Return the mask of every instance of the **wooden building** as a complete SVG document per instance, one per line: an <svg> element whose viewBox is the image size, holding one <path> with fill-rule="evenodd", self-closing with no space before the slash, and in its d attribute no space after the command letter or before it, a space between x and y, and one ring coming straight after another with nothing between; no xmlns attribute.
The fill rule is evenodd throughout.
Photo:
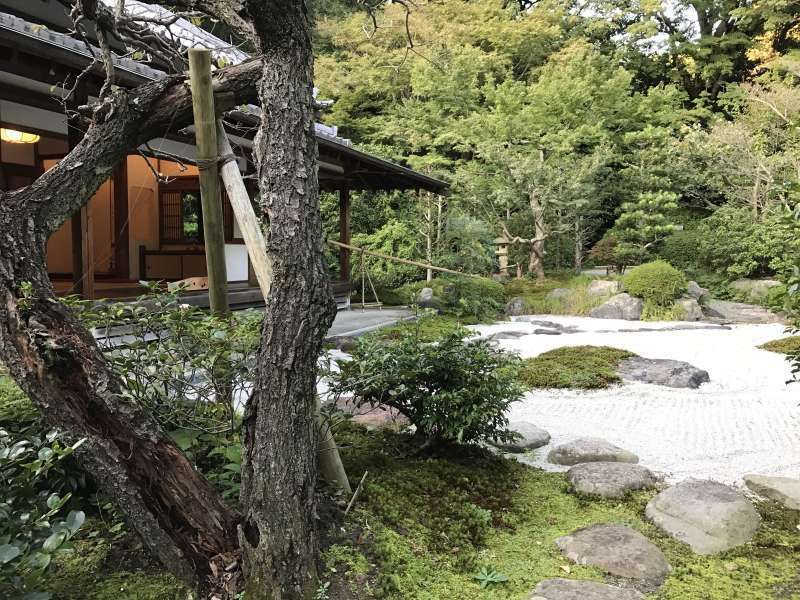
<svg viewBox="0 0 800 600"><path fill-rule="evenodd" d="M88 205L53 235L48 242L48 270L58 293L81 293L88 298L136 295L139 280L172 281L205 274L205 256L202 237L198 173L192 162L196 154L191 129L169 132L132 152L93 197ZM104 74L99 70L86 78L68 107L61 101L67 84L92 63L92 47L68 34L72 24L60 3L54 0L0 0L0 189L11 190L24 187L66 155L82 134L68 121L65 110L84 103L98 93ZM349 141L338 136L336 128L318 124L316 128L319 150L319 179L321 191L338 192L340 208L340 241L349 242L350 192L364 190L427 190L443 194L447 184L356 149ZM246 289L253 280L245 247L227 199L223 198L226 264L229 282L233 288ZM243 107L226 115L241 172L252 172L251 141L260 119L258 107ZM118 85L132 87L165 75L160 69L124 57L124 48L114 60ZM181 19L181 38L188 45L195 43L219 47L228 62L247 58L221 40ZM348 251L340 251L340 272L346 281L350 271ZM148 5L128 0L126 9L153 9Z"/></svg>

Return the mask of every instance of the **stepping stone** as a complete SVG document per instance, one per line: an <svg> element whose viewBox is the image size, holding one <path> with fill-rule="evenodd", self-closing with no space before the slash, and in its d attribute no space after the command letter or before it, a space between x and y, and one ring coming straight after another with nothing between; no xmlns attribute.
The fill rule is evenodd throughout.
<svg viewBox="0 0 800 600"><path fill-rule="evenodd" d="M659 548L638 531L622 525L612 524L599 524L580 529L569 535L559 538L555 542L565 556L577 564L595 566L612 575L642 582L653 588L661 585L671 569L664 555Z"/></svg>
<svg viewBox="0 0 800 600"><path fill-rule="evenodd" d="M532 335L530 331L501 331L496 333L489 336L490 339L498 340L509 339L517 339L528 335Z"/></svg>
<svg viewBox="0 0 800 600"><path fill-rule="evenodd" d="M510 422L508 428L510 430L519 433L522 437L517 439L512 442L499 442L494 445L498 448L507 452L520 453L547 445L550 441L551 437L549 433L543 429L531 423L523 422Z"/></svg>
<svg viewBox="0 0 800 600"><path fill-rule="evenodd" d="M587 462L614 462L637 463L639 459L635 454L618 447L603 439L586 436L558 446L552 449L548 455L548 461L554 464L567 465L574 465Z"/></svg>
<svg viewBox="0 0 800 600"><path fill-rule="evenodd" d="M567 475L574 489L578 494L608 498L622 498L630 491L653 488L657 482L656 478L650 470L637 464L618 462L589 462L576 465L569 469Z"/></svg>
<svg viewBox="0 0 800 600"><path fill-rule="evenodd" d="M744 476L744 480L747 487L758 495L778 502L787 508L794 510L800 510L800 479L749 474Z"/></svg>
<svg viewBox="0 0 800 600"><path fill-rule="evenodd" d="M644 600L644 596L637 591L590 581L583 581L558 578L544 580L539 583L528 600Z"/></svg>
<svg viewBox="0 0 800 600"><path fill-rule="evenodd" d="M617 374L621 379L678 388L697 388L703 383L710 381L709 373L686 362L667 359L650 359L636 356L621 361L617 368Z"/></svg>
<svg viewBox="0 0 800 600"><path fill-rule="evenodd" d="M736 489L720 483L706 480L689 479L661 492L648 503L645 511L648 518L672 537L687 544L698 554L711 554L724 551L747 542L752 538L760 524L760 516L750 502Z"/></svg>

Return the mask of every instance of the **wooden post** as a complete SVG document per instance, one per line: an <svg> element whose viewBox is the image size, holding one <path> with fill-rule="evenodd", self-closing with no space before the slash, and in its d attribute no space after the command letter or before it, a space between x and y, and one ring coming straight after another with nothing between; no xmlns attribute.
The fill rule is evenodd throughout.
<svg viewBox="0 0 800 600"><path fill-rule="evenodd" d="M220 168L221 177L235 217L237 221L250 258L251 265L265 301L268 297L272 278L272 264L266 252L266 243L260 223L254 211L236 160L224 160ZM230 157L234 155L222 123L218 121L216 125L216 132L217 152L220 157Z"/></svg>
<svg viewBox="0 0 800 600"><path fill-rule="evenodd" d="M227 293L227 277L225 261L224 230L217 160L216 118L214 106L214 98L211 77L211 54L209 50L192 47L189 51L189 71L193 105L202 212L210 307L212 313L220 315L229 313Z"/></svg>
<svg viewBox="0 0 800 600"><path fill-rule="evenodd" d="M339 241L344 244L350 244L351 210L349 190L346 186L339 189L339 222L340 236ZM350 250L344 247L339 247L340 280L345 281L350 281Z"/></svg>

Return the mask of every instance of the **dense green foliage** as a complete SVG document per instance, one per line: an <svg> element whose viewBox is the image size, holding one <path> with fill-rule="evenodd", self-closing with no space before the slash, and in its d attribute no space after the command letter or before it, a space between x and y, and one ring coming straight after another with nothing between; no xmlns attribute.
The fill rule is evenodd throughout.
<svg viewBox="0 0 800 600"><path fill-rule="evenodd" d="M615 370L621 361L636 355L627 351L605 346L576 346L572 347L563 347L545 352L535 357L524 360L520 375L521 381L530 388L553 388L592 389L605 388L612 384L621 382Z"/></svg>
<svg viewBox="0 0 800 600"><path fill-rule="evenodd" d="M429 287L433 290L438 309L447 314L451 314L461 318L468 317L474 317L484 319L493 317L502 311L507 296L506 291L502 284L487 278L479 278L451 276L437 278L429 282L423 281L406 284L395 291L401 298L405 298L407 303L414 303L418 297L420 290L425 287Z"/></svg>
<svg viewBox="0 0 800 600"><path fill-rule="evenodd" d="M387 340L369 336L360 339L350 361L342 363L338 372L332 374L334 395L353 395L357 405L386 406L396 409L415 426L417 435L423 445L439 445L443 443L472 443L493 439L512 439L513 435L506 431L507 421L505 414L511 404L521 398L522 390L516 381L517 364L514 357L496 349L486 340L469 340L467 330L456 329L431 342L423 342L412 327L404 331L395 339Z"/></svg>
<svg viewBox="0 0 800 600"><path fill-rule="evenodd" d="M685 275L663 260L657 260L636 267L627 272L622 279L624 289L631 294L657 306L667 307L686 290L687 282Z"/></svg>

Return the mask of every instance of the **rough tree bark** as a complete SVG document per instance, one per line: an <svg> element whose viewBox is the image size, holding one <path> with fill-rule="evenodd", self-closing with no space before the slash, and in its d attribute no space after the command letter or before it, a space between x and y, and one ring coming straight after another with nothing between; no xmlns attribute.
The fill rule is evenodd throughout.
<svg viewBox="0 0 800 600"><path fill-rule="evenodd" d="M247 508L239 535L243 554L248 598L289 600L312 598L316 590L318 540L315 521L316 435L314 424L317 362L324 336L334 317L335 307L323 259L323 239L318 199L312 87L313 61L311 42L311 17L307 3L288 0L253 1L246 4L259 38L263 64L260 96L263 113L261 127L254 143L261 195L260 207L267 230L267 251L273 265L273 283L268 297L254 392L245 409L241 503Z"/></svg>
<svg viewBox="0 0 800 600"><path fill-rule="evenodd" d="M529 204L533 219L534 227L534 238L532 239L528 269L529 274L535 274L538 280L542 280L545 278L544 263L544 246L547 235L546 225L544 218L544 208L536 190L529 191Z"/></svg>
<svg viewBox="0 0 800 600"><path fill-rule="evenodd" d="M26 188L0 196L0 359L50 423L72 439L86 438L76 457L108 495L115 499L130 525L165 566L190 584L206 587L213 586L211 562L228 562L237 550L236 525L240 518L226 507L219 496L174 445L147 411L123 398L121 381L110 369L88 330L56 299L46 271L46 244L48 237L93 195L128 151L172 128L180 128L191 122L191 97L182 77L172 77L147 84L127 93L118 89L95 110L83 140L64 159ZM262 67L255 61L218 72L215 88L234 93L240 102L255 100L255 83Z"/></svg>

